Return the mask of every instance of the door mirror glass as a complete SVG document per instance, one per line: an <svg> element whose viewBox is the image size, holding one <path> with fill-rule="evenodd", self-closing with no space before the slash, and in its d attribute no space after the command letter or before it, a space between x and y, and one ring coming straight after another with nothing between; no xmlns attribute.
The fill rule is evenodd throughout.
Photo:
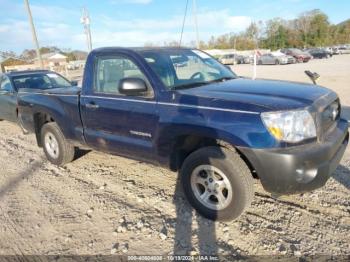
<svg viewBox="0 0 350 262"><path fill-rule="evenodd" d="M118 90L119 88L119 93L130 96L138 96L143 95L148 91L147 86L144 80L140 78L124 78L119 81L119 85Z"/></svg>

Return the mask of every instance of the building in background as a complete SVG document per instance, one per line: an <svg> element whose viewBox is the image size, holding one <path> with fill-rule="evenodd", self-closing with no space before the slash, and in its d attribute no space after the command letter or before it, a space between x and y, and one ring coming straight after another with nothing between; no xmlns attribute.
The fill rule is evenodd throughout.
<svg viewBox="0 0 350 262"><path fill-rule="evenodd" d="M40 67L41 66L34 64L36 63L30 63L30 62L19 59L13 58L7 58L2 61L1 64L2 67L4 72L16 71L31 70L39 69Z"/></svg>
<svg viewBox="0 0 350 262"><path fill-rule="evenodd" d="M50 69L52 70L56 67L65 67L67 64L67 56L64 55L59 53L47 53L42 55L43 64L44 68ZM37 58L34 63L35 64L40 65L39 61Z"/></svg>

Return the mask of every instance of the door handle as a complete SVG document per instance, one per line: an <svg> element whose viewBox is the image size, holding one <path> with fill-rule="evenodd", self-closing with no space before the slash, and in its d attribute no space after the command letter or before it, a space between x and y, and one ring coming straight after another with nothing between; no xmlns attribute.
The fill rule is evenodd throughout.
<svg viewBox="0 0 350 262"><path fill-rule="evenodd" d="M100 106L94 103L88 103L84 106L86 106L86 108L93 109L98 109L99 107Z"/></svg>

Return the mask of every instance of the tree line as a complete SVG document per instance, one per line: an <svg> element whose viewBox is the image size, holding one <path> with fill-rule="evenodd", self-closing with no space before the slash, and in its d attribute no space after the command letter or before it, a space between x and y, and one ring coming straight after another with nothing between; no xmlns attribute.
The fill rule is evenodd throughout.
<svg viewBox="0 0 350 262"><path fill-rule="evenodd" d="M305 12L299 15L296 19L288 20L280 18L276 18L263 22L264 21L252 22L245 31L237 34L231 33L216 37L212 36L207 42L201 41L200 46L201 49L232 49L243 50L261 48L275 50L288 47L302 48L311 47L331 46L335 45L350 44L350 19L339 24L335 25L330 23L328 16L320 10L316 9L311 11Z"/></svg>
<svg viewBox="0 0 350 262"><path fill-rule="evenodd" d="M36 50L34 49L26 49L19 55L12 51L2 52L3 56L5 59L5 61L1 63L5 66L21 65L33 62L37 57ZM43 55L50 53L59 53L64 55L67 57L67 61L84 60L87 56L87 52L76 50L72 51L68 49L69 50L63 50L57 47L53 46L50 46L46 47L41 47L39 50L42 56Z"/></svg>

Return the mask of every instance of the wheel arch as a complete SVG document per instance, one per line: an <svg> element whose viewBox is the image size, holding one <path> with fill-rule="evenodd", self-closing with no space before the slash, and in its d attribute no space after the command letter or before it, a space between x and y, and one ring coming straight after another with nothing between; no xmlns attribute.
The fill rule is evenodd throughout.
<svg viewBox="0 0 350 262"><path fill-rule="evenodd" d="M33 115L34 127L35 133L38 147L42 147L43 146L41 140L41 130L43 126L47 123L52 122L56 122L55 118L49 113L43 112L37 112Z"/></svg>
<svg viewBox="0 0 350 262"><path fill-rule="evenodd" d="M250 170L253 177L258 179L258 177L252 164L246 156L240 151L238 146L235 145L231 142L226 139L220 139L213 137L196 134L191 134L189 135L182 135L175 138L171 151L169 162L170 168L171 170L176 171L180 170L183 163L188 156L195 151L199 149L204 147L215 146L227 149L238 153L242 159L246 164Z"/></svg>

